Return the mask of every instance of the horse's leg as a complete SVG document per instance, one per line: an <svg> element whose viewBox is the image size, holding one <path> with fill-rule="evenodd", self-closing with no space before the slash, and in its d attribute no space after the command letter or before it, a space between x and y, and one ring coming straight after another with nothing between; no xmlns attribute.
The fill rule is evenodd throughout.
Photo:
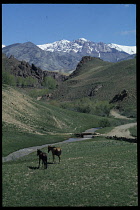
<svg viewBox="0 0 140 210"><path fill-rule="evenodd" d="M59 158L59 164L60 162L60 156L58 156Z"/></svg>
<svg viewBox="0 0 140 210"><path fill-rule="evenodd" d="M39 164L38 169L40 166L40 156L39 159Z"/></svg>
<svg viewBox="0 0 140 210"><path fill-rule="evenodd" d="M45 159L44 164L44 170L46 168L47 170L47 161Z"/></svg>

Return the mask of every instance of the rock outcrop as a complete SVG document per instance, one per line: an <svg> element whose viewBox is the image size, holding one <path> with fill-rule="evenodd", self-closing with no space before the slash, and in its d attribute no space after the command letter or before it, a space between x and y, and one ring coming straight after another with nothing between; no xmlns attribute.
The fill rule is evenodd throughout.
<svg viewBox="0 0 140 210"><path fill-rule="evenodd" d="M10 56L8 59L4 54L2 57L3 58L2 63L3 61L3 67L4 67L6 71L8 71L13 75L16 77L20 77L25 78L29 77L29 76L36 79L38 82L37 86L41 86L42 81L43 83L44 78L49 76L55 79L58 83L62 81L66 80L67 76L64 75L57 72L48 71L44 71L38 67L37 68L34 64L30 65L28 62L24 61L18 61L14 56Z"/></svg>
<svg viewBox="0 0 140 210"><path fill-rule="evenodd" d="M111 99L109 103L113 103L117 102L122 101L128 96L128 92L124 89L124 90L120 92L120 93L115 95L112 100Z"/></svg>

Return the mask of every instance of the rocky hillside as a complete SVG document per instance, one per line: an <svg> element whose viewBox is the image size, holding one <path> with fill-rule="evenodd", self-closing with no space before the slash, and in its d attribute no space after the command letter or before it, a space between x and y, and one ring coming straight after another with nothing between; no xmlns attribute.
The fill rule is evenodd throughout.
<svg viewBox="0 0 140 210"><path fill-rule="evenodd" d="M43 82L45 77L51 77L55 79L58 83L65 80L68 77L57 72L48 71L44 71L40 69L41 68L35 66L34 64L30 65L28 62L24 61L20 61L15 58L13 57L15 56L10 56L9 58L4 54L2 54L2 62L3 72L8 72L18 78L27 78L29 77L35 79L36 83L37 84L35 85L40 87L42 83Z"/></svg>
<svg viewBox="0 0 140 210"><path fill-rule="evenodd" d="M106 62L100 59L86 56L82 58L78 65L76 69L60 87L59 85L59 89L54 92L53 97L62 101L74 101L74 100L86 97L90 98L92 100L107 101L113 104L118 108L123 110L124 109L131 110L131 108L136 111L136 59L132 59L116 63Z"/></svg>

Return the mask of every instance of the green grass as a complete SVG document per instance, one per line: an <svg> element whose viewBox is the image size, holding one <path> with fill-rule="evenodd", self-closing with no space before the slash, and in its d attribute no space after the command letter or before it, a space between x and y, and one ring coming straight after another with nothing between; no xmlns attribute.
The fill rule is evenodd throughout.
<svg viewBox="0 0 140 210"><path fill-rule="evenodd" d="M88 62L84 63L79 69L75 71L75 76L72 78L65 81L54 93L54 98L64 102L65 101L72 101L86 97L87 97L91 90L95 89L99 85L103 85L94 95L90 97L94 102L96 100L101 101L108 101L112 100L115 95L120 93L124 89L128 91L128 97L123 101L114 105L119 105L122 109L125 115L129 116L129 112L133 117L136 117L136 59L132 59L123 61L116 63L111 63L102 61L98 59L94 58Z"/></svg>
<svg viewBox="0 0 140 210"><path fill-rule="evenodd" d="M13 152L17 151L17 150L29 147L42 145L45 144L54 143L62 141L70 137L70 135L66 134L49 135L49 134L44 135L40 135L38 134L20 131L15 127L14 126L6 125L4 129L3 127L2 147L2 156L4 157Z"/></svg>
<svg viewBox="0 0 140 210"><path fill-rule="evenodd" d="M70 137L73 133L77 133L85 131L87 129L94 127L99 127L100 123L104 117L84 113L80 113L68 110L49 104L45 103L46 102L37 101L28 96L17 88L12 88L4 85L3 90L3 111L2 142L2 155L5 156L17 150L28 147L35 146L62 141ZM127 121L119 120L111 118L107 118L111 126L116 126Z"/></svg>
<svg viewBox="0 0 140 210"><path fill-rule="evenodd" d="M132 136L137 137L137 126L135 126L129 129L129 130Z"/></svg>
<svg viewBox="0 0 140 210"><path fill-rule="evenodd" d="M38 166L38 158L35 152L16 161L4 163L2 172L3 174L2 197L3 206L18 207L27 206L31 207L32 206L138 206L137 183L137 145L132 143L110 140L104 138L98 137L90 140L80 142L70 143L58 144L62 149L62 160L60 164L49 164L47 170L41 168L35 170L31 168ZM52 157L50 153L48 155L48 162L52 162ZM47 147L42 150L47 152ZM56 156L56 162L58 163L58 160Z"/></svg>

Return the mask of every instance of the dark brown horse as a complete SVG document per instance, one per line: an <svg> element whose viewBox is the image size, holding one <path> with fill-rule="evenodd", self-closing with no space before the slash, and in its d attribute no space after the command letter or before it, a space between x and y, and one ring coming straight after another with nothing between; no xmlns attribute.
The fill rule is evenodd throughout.
<svg viewBox="0 0 140 210"><path fill-rule="evenodd" d="M58 156L59 160L59 164L60 162L60 156L62 151L61 148L52 146L48 146L48 154L50 150L51 152L52 150L53 161L53 163L55 159L55 155Z"/></svg>
<svg viewBox="0 0 140 210"><path fill-rule="evenodd" d="M44 163L44 169L47 168L47 154L38 149L37 150L37 156L39 156L39 164L38 169L40 166L40 160L42 160L42 166Z"/></svg>

